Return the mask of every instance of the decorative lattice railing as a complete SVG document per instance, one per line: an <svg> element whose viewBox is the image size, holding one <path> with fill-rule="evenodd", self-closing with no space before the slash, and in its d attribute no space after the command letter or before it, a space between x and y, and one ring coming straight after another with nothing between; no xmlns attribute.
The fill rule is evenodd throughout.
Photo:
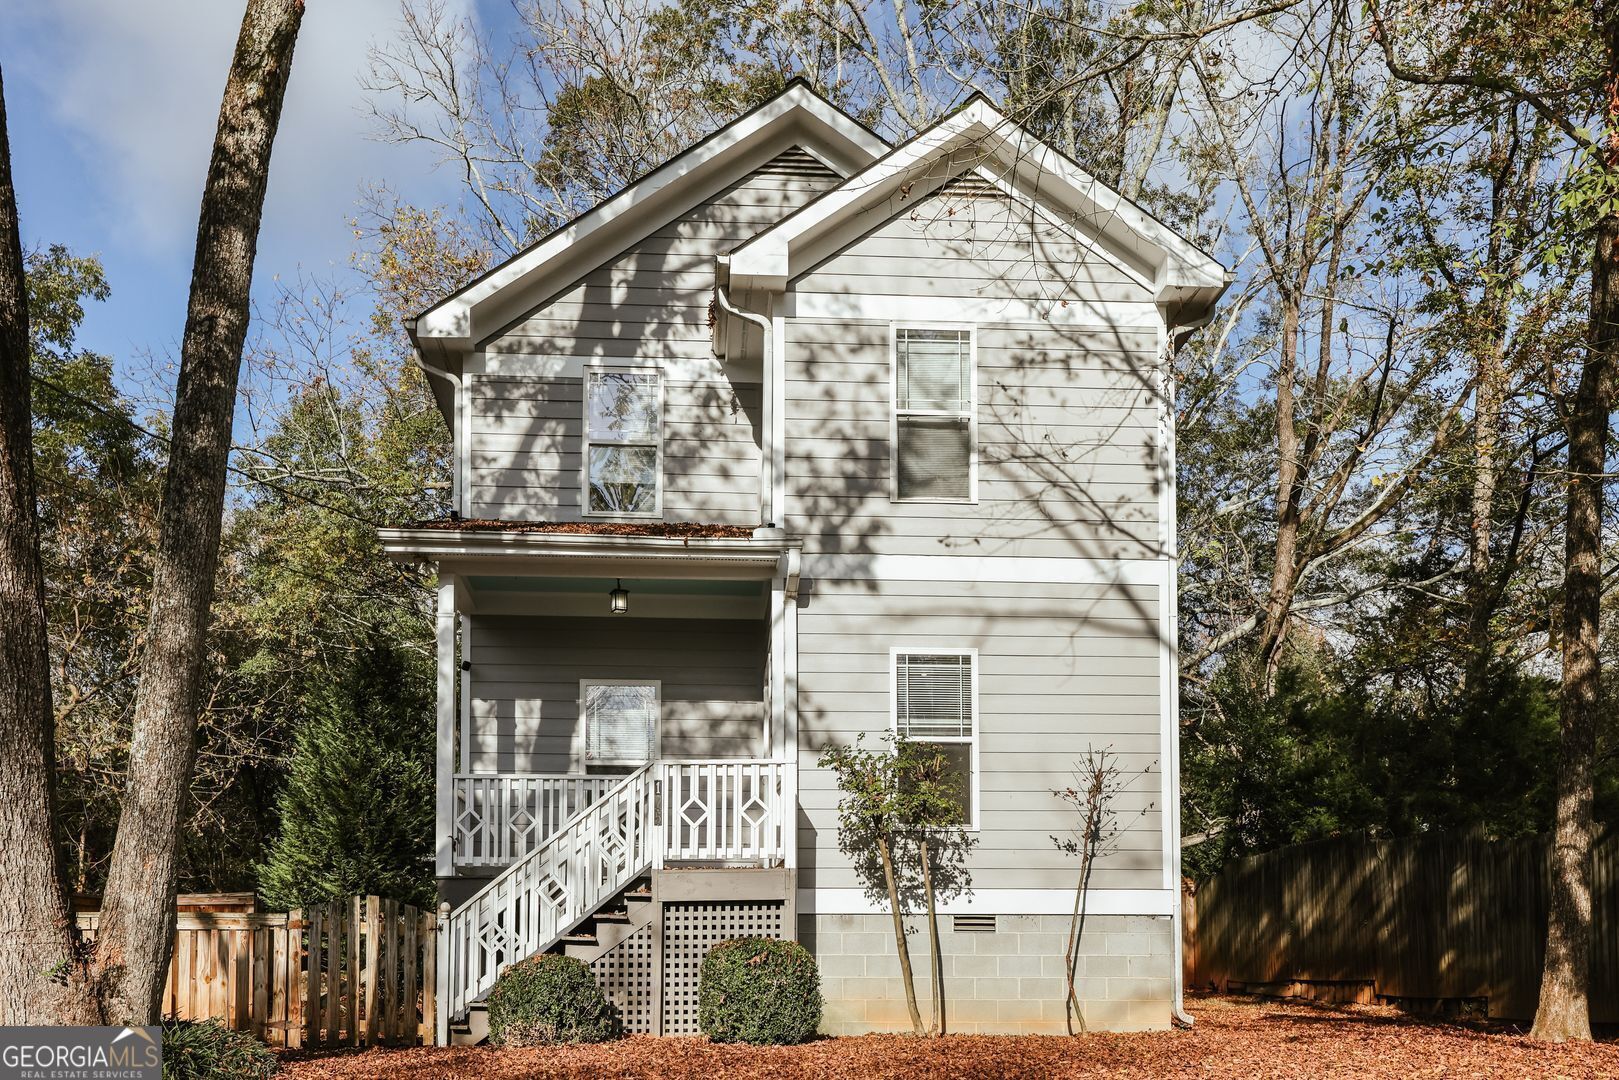
<svg viewBox="0 0 1619 1080"><path fill-rule="evenodd" d="M652 867L679 862L728 862L761 865L793 865L796 792L794 766L781 762L732 759L651 763L624 777L488 777L490 785L465 787L469 817L458 819L456 834L480 837L465 849L476 858L494 861L503 850L516 860L463 905L442 918L440 932L441 1026L461 1017L486 994L505 965L546 950ZM544 799L578 808L558 824L545 816ZM549 782L564 780L612 784L604 789L581 785L569 790ZM500 817L513 806L521 815ZM540 781L526 790L522 782Z"/></svg>
<svg viewBox="0 0 1619 1080"><path fill-rule="evenodd" d="M505 866L526 855L559 830L563 823L591 805L623 779L617 776L545 775L537 774L459 774L454 777L455 812L452 839L455 865L459 868Z"/></svg>

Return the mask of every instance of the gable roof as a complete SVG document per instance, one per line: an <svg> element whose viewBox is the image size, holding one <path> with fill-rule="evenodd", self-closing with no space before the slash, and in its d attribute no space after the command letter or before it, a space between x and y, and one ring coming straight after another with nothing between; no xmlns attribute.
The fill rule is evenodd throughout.
<svg viewBox="0 0 1619 1080"><path fill-rule="evenodd" d="M585 212L422 312L409 328L419 345L447 353L468 349L527 310L696 203L706 195L795 145L806 150L840 175L847 178L890 150L889 144L799 80L792 81L783 92L691 146L613 196Z"/></svg>
<svg viewBox="0 0 1619 1080"><path fill-rule="evenodd" d="M1224 291L1230 277L1224 266L1184 237L1003 114L979 94L959 110L733 250L727 258L731 287L777 290L833 253L843 224L919 184L940 183L963 171L994 169L994 179L1035 204L1058 209L1069 226L1099 247L1105 255L1130 268L1152 288L1158 301L1180 309L1202 311Z"/></svg>

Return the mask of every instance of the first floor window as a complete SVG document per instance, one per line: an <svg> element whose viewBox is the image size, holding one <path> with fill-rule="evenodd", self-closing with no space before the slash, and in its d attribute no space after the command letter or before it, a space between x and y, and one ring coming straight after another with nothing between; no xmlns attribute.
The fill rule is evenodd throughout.
<svg viewBox="0 0 1619 1080"><path fill-rule="evenodd" d="M661 512L662 376L654 371L591 370L586 373L584 431L585 513L604 516L655 516Z"/></svg>
<svg viewBox="0 0 1619 1080"><path fill-rule="evenodd" d="M596 764L640 765L656 758L660 684L654 681L599 680L581 682L581 707L585 727L586 761Z"/></svg>
<svg viewBox="0 0 1619 1080"><path fill-rule="evenodd" d="M976 463L975 380L971 331L960 330L896 328L894 346L893 498L897 500L972 501Z"/></svg>
<svg viewBox="0 0 1619 1080"><path fill-rule="evenodd" d="M957 824L972 825L976 820L976 654L972 650L894 651L892 655L895 732L910 741L936 749L945 759L947 775L961 807Z"/></svg>

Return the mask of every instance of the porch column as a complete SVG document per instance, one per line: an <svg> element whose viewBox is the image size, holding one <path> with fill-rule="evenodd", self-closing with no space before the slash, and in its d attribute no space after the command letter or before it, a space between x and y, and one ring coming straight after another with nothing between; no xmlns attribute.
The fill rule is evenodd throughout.
<svg viewBox="0 0 1619 1080"><path fill-rule="evenodd" d="M436 623L437 694L436 701L437 734L436 755L436 821L435 874L442 879L453 875L453 835L455 808L454 778L456 770L455 739L456 720L459 713L456 672L456 629L455 584L453 576L441 572L437 588Z"/></svg>
<svg viewBox="0 0 1619 1080"><path fill-rule="evenodd" d="M768 705L769 757L777 761L785 760L788 752L787 729L787 674L790 661L788 657L786 581L785 577L779 576L772 580L769 617L770 637Z"/></svg>

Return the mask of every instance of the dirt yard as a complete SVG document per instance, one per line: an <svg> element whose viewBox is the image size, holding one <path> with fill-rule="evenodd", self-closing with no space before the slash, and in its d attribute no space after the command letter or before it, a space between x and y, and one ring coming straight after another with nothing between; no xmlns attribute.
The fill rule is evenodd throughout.
<svg viewBox="0 0 1619 1080"><path fill-rule="evenodd" d="M1356 1006L1323 1008L1216 998L1193 1001L1194 1030L1135 1034L1094 1034L1073 1039L1044 1036L952 1036L935 1040L889 1035L826 1039L800 1047L760 1049L712 1044L700 1038L631 1038L605 1045L501 1051L482 1047L379 1050L311 1056L288 1055L282 1077L297 1080L379 1077L420 1080L455 1077L524 1078L554 1077L805 1078L877 1077L913 1080L965 1077L1361 1077L1619 1078L1619 1041L1559 1048L1535 1044L1502 1027L1420 1021L1383 1008Z"/></svg>

